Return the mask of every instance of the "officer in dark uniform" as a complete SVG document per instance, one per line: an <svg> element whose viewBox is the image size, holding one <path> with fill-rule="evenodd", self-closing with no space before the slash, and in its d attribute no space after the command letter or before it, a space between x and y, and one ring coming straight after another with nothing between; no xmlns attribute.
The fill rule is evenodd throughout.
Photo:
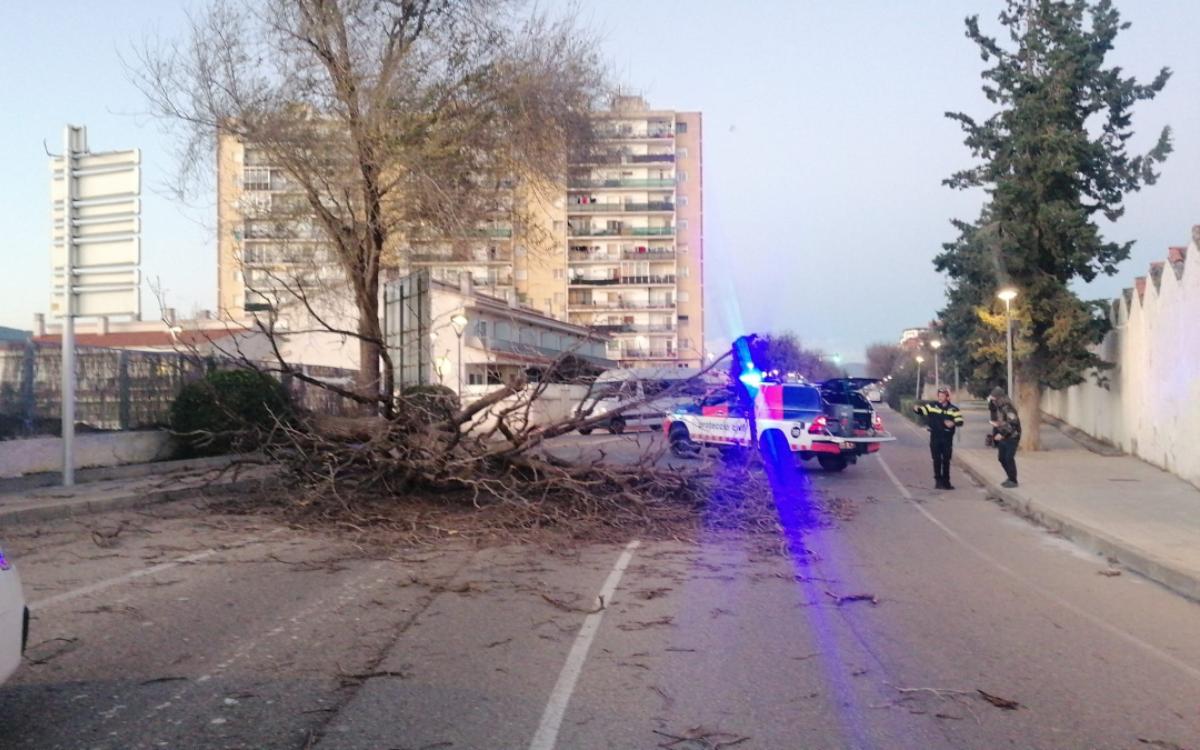
<svg viewBox="0 0 1200 750"><path fill-rule="evenodd" d="M960 409L950 402L950 394L948 388L938 388L938 402L918 402L914 407L914 412L927 418L927 428L930 433L930 446L935 478L935 489L954 490L950 482L950 468L954 436L957 428L964 424Z"/></svg>

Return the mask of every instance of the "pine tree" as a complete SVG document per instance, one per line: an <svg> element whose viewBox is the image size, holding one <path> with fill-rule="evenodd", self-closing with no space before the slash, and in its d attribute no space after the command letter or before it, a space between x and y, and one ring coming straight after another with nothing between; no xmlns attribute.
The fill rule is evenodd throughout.
<svg viewBox="0 0 1200 750"><path fill-rule="evenodd" d="M985 64L983 93L999 110L982 123L963 113L946 113L964 128L966 144L980 163L951 176L944 183L956 189L984 188L989 199L975 222L954 222L960 233L935 260L935 267L951 277L947 308L941 313L955 354L969 364L976 381L1004 382L1003 308L994 297L999 287L1012 284L1020 293L1013 310L1021 325L1016 363L1017 395L1026 427L1026 448L1038 448L1037 409L1043 389L1072 386L1105 364L1089 349L1109 330L1104 304L1080 300L1068 287L1074 280L1091 281L1101 274L1112 275L1129 255L1132 243L1105 241L1096 223L1099 215L1116 222L1122 215L1124 196L1156 181L1158 167L1171 150L1170 129L1164 127L1155 145L1143 155L1129 154L1133 105L1154 98L1166 84L1171 72L1164 67L1148 86L1105 62L1120 31L1128 27L1110 0L1010 0L998 19L1008 32L1005 44L981 32L977 16L966 19L966 35L978 45Z"/></svg>

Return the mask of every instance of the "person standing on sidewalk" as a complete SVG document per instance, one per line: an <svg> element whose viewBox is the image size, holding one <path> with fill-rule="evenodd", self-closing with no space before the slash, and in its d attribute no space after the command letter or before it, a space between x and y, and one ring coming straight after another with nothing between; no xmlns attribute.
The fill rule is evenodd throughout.
<svg viewBox="0 0 1200 750"><path fill-rule="evenodd" d="M935 481L935 489L953 490L950 480L950 467L955 433L957 428L963 426L963 417L958 407L951 403L949 390L943 387L937 390L938 401L934 403L919 403L914 406L914 412L927 418L927 428L930 433L930 445Z"/></svg>
<svg viewBox="0 0 1200 750"><path fill-rule="evenodd" d="M992 391L988 399L993 429L992 439L998 452L998 459L1008 477L1001 485L1002 487L1013 488L1018 486L1015 456L1018 448L1021 435L1021 423L1015 406L1003 389L997 386Z"/></svg>

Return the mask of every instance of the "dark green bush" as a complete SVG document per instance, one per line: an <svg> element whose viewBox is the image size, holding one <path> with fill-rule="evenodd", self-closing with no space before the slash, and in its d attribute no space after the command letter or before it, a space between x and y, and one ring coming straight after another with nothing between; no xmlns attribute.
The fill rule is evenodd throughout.
<svg viewBox="0 0 1200 750"><path fill-rule="evenodd" d="M414 415L421 421L430 424L447 420L461 408L459 397L452 389L441 385L415 385L403 389L400 396L398 408L401 413L407 412Z"/></svg>
<svg viewBox="0 0 1200 750"><path fill-rule="evenodd" d="M917 373L916 362L909 361L892 372L892 380L886 384L886 401L893 409L901 410L901 399L916 399L916 383Z"/></svg>
<svg viewBox="0 0 1200 750"><path fill-rule="evenodd" d="M209 373L204 379L190 383L183 388L171 407L171 430L179 435L181 452L187 456L210 455L249 451L259 447L277 421L290 422L294 413L289 395L284 387L272 377L252 370L230 370Z"/></svg>

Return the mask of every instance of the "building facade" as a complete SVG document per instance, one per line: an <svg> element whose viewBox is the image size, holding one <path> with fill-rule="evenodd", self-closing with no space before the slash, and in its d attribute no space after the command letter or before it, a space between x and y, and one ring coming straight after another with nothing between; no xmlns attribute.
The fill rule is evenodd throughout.
<svg viewBox="0 0 1200 750"><path fill-rule="evenodd" d="M649 109L641 97L617 97L609 111L597 115L597 151L571 167L567 187L567 235L568 317L572 323L598 328L614 337L610 355L624 366L697 366L702 363L704 346L702 121L700 113Z"/></svg>
<svg viewBox="0 0 1200 750"><path fill-rule="evenodd" d="M463 276L457 286L433 279L431 270L422 270L387 283L385 291L384 325L387 348L395 370L397 388L424 385L443 385L461 393L472 388L540 379L545 372L568 356L576 361L572 371L587 371L594 375L617 365L606 357L610 338L593 330L550 317L516 302L514 295L502 300L472 286L469 276Z"/></svg>
<svg viewBox="0 0 1200 750"><path fill-rule="evenodd" d="M597 143L591 153L572 160L565 185L535 187L516 183L504 184L488 218L463 236L412 241L396 255L402 265L390 270L392 277L427 269L433 280L456 286L467 279L473 288L494 298L509 298L546 316L609 335L606 357L624 366L699 366L704 359L702 119L700 113L650 109L641 97L617 97L609 110L596 113ZM247 312L277 305L270 292L284 280L324 283L338 272L319 231L285 172L271 165L254 146L223 136L218 145L219 309L222 316L240 320Z"/></svg>

